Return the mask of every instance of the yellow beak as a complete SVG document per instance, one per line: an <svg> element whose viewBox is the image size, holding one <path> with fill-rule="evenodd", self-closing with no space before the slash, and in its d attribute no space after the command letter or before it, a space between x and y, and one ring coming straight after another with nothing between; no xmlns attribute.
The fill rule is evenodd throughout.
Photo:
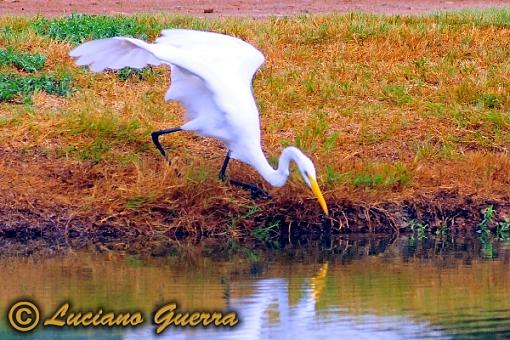
<svg viewBox="0 0 510 340"><path fill-rule="evenodd" d="M321 191L315 178L308 176L309 181L311 185L311 188L314 194L318 200L325 214L328 215L328 208L324 198Z"/></svg>

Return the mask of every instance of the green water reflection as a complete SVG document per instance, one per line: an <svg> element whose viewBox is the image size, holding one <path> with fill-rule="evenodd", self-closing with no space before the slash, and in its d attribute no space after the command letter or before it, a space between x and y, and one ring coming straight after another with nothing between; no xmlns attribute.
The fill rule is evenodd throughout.
<svg viewBox="0 0 510 340"><path fill-rule="evenodd" d="M68 252L51 258L25 257L0 258L1 320L0 335L2 339L17 335L5 324L7 308L17 299L28 298L38 303L44 316L55 310L62 302L68 301L79 310L97 310L99 306L109 310L126 311L141 310L148 321L155 307L169 301L177 301L181 310L237 310L242 323L233 330L209 329L171 329L162 335L174 338L239 338L338 338L338 334L371 338L478 337L510 335L510 250L504 244L494 243L489 258L484 245L475 240L463 240L447 244L431 240L418 241L403 238L395 240L335 240L324 250L288 249L282 252L259 254L259 262L252 262L238 257L225 262L199 256L191 258L173 257L161 259L148 258L144 259L117 253ZM116 329L111 331L89 329L69 330L37 328L29 337L36 338L139 338L154 335L154 326L148 323L143 327L128 330Z"/></svg>

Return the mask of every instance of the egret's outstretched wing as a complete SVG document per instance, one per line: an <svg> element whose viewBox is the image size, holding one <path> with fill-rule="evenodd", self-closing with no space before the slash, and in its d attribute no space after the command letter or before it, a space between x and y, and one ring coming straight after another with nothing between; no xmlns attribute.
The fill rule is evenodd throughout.
<svg viewBox="0 0 510 340"><path fill-rule="evenodd" d="M77 65L82 66L88 65L93 72L100 72L106 69L120 69L125 67L142 68L149 65L159 65L163 64L176 65L200 76L208 73L208 68L193 55L187 55L187 52L169 45L150 44L138 39L123 37L114 37L105 39L95 40L84 43L71 51L69 55L75 58Z"/></svg>
<svg viewBox="0 0 510 340"><path fill-rule="evenodd" d="M134 67L139 68L149 65L172 64L172 84L165 97L167 100L172 99L181 101L193 118L210 114L215 111L224 114L224 120L236 126L249 126L253 127L249 132L254 140L260 139L258 114L251 90L251 82L254 74L264 61L263 55L251 45L237 38L215 33L187 30L165 30L162 37L158 38L155 44L150 44L135 38L120 37L91 41L83 44L71 51L70 55L76 58L77 65L89 65L92 71L98 72L107 69L119 69L125 67ZM212 117L207 117L210 124ZM238 133L248 133L243 130Z"/></svg>
<svg viewBox="0 0 510 340"><path fill-rule="evenodd" d="M245 77L250 82L254 74L264 62L264 57L261 52L248 43L240 39L230 36L218 33L180 29L162 30L162 36L156 40L156 44L161 44L170 45L187 51L193 55L198 55L213 66L217 65L223 68L228 73L234 69L239 72L239 76Z"/></svg>
<svg viewBox="0 0 510 340"><path fill-rule="evenodd" d="M228 74L235 70L238 75L251 80L254 74L264 61L263 54L251 45L237 38L217 33L180 29L162 30L162 36L157 39L155 44L149 44L135 38L119 37L95 40L84 43L71 51L70 56L74 57L79 66L89 65L92 71L99 72L108 69L119 69L125 67L141 68L148 65L173 64L195 73L205 71L204 74L196 74L202 78L208 74L207 69L194 69L193 65L204 64L209 65L209 70L215 68ZM191 60L186 62L184 55Z"/></svg>

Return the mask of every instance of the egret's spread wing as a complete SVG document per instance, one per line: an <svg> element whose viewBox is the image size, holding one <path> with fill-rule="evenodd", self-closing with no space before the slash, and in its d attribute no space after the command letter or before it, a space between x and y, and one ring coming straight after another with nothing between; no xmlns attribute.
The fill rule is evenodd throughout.
<svg viewBox="0 0 510 340"><path fill-rule="evenodd" d="M76 58L77 65L81 66L88 65L92 71L97 72L107 69L119 69L125 67L141 68L148 65L173 64L195 74L206 81L213 81L210 76L211 70L228 77L234 75L245 80L251 81L253 75L264 61L263 54L251 45L237 38L216 33L180 29L162 30L162 36L156 40L156 44L149 44L135 38L117 37L90 41L82 44L70 52L70 56Z"/></svg>
<svg viewBox="0 0 510 340"><path fill-rule="evenodd" d="M176 65L184 69L201 77L202 74L208 74L209 68L197 58L180 49L170 45L150 44L138 39L125 37L114 37L105 39L95 40L84 43L71 51L69 55L75 58L77 65L82 66L88 65L92 71L97 72L103 71L106 69L119 69L125 67L141 68L150 65L158 65L165 64Z"/></svg>
<svg viewBox="0 0 510 340"><path fill-rule="evenodd" d="M213 110L224 114L224 119L236 126L253 126L254 138L259 132L258 114L251 90L251 81L254 74L264 61L263 55L251 45L237 38L215 33L179 29L163 31L163 36L157 39L155 44L150 44L135 38L120 37L91 41L83 44L71 51L70 55L76 58L77 65L89 65L92 71L98 72L107 69L119 69L125 67L134 67L139 68L149 65L169 64L177 67L178 71L172 73L172 84L166 95L166 99L173 99L181 101L194 118L208 115ZM208 117L210 124L213 117Z"/></svg>
<svg viewBox="0 0 510 340"><path fill-rule="evenodd" d="M223 68L222 73L230 73L235 72L240 76L250 81L255 73L264 61L264 57L260 51L248 43L240 39L230 36L222 34L210 32L181 29L170 29L162 31L162 36L157 39L155 43L173 46L183 50L187 51L192 55L199 56L200 59L210 64L210 66Z"/></svg>
<svg viewBox="0 0 510 340"><path fill-rule="evenodd" d="M159 65L164 62L158 58L146 48L147 44L140 40L131 38L117 37L90 41L82 44L70 52L70 56L76 58L76 64L80 66L89 66L91 71L98 72L108 69L120 69L125 67L142 68L148 65Z"/></svg>

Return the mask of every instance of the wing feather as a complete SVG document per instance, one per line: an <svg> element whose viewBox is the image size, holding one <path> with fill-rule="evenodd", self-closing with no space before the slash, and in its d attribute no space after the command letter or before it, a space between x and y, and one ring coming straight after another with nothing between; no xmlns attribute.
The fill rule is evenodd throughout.
<svg viewBox="0 0 510 340"><path fill-rule="evenodd" d="M76 58L76 64L82 66L89 65L92 72L100 72L106 69L120 69L125 67L142 68L149 65L156 66L162 64L162 61L156 57L151 52L144 48L147 44L140 40L131 38L116 37L118 38L112 38L96 40L82 44L70 52L70 56Z"/></svg>

